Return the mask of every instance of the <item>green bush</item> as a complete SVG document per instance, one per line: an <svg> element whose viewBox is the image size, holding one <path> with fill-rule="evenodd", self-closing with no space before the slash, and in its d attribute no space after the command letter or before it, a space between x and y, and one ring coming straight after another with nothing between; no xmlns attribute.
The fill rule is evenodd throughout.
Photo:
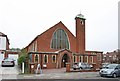
<svg viewBox="0 0 120 81"><path fill-rule="evenodd" d="M26 61L27 59L27 55L22 54L22 56L21 54L19 58L18 59L18 65L22 64L21 63Z"/></svg>
<svg viewBox="0 0 120 81"><path fill-rule="evenodd" d="M28 58L28 57L27 53L25 49L22 49L19 55L18 61L18 65L19 65L23 62L26 62Z"/></svg>
<svg viewBox="0 0 120 81"><path fill-rule="evenodd" d="M28 63L28 59L29 61L28 56L28 55L25 49L22 49L20 53L19 52L18 64L20 69L22 69L22 63L24 62L25 73L28 73L29 72Z"/></svg>

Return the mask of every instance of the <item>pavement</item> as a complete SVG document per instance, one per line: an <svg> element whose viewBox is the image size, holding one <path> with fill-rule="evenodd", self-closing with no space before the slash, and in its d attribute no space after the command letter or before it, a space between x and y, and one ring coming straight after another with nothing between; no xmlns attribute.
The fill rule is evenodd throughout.
<svg viewBox="0 0 120 81"><path fill-rule="evenodd" d="M5 79L17 79L17 75L19 74L18 66L10 67L1 67L0 65L0 80Z"/></svg>
<svg viewBox="0 0 120 81"><path fill-rule="evenodd" d="M16 78L21 79L115 79L113 78L101 77L99 76L99 72L66 72L66 68L61 68L63 69L46 69L42 70L42 74L28 74L18 75L18 77ZM117 79L119 79L118 77Z"/></svg>
<svg viewBox="0 0 120 81"><path fill-rule="evenodd" d="M93 78L100 78L96 72L90 73L92 72L88 73L89 72L85 73L87 72L83 73L77 72L79 73L55 73L41 74L36 74L24 75L20 75L19 74L18 79L31 79L29 78L34 79L85 79L90 78L88 79ZM97 74L97 75L96 76L96 74Z"/></svg>
<svg viewBox="0 0 120 81"><path fill-rule="evenodd" d="M66 72L66 68L58 69L44 69L42 70L42 74L19 74L19 71L17 66L13 67L0 67L0 80L5 79L24 79L22 80L27 79L37 79L35 80L40 79L77 79L75 80L80 79L115 79L113 78L100 77L99 75L99 72ZM116 79L120 81L120 78L116 78Z"/></svg>

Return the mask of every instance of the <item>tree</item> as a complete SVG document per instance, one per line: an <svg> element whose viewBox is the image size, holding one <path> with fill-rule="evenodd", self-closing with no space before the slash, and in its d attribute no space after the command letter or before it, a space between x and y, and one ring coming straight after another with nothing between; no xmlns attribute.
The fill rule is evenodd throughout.
<svg viewBox="0 0 120 81"><path fill-rule="evenodd" d="M19 66L21 63L26 61L28 57L27 54L26 50L24 49L23 48L19 54L18 62Z"/></svg>
<svg viewBox="0 0 120 81"><path fill-rule="evenodd" d="M22 64L24 61L25 67L25 72L27 73L28 72L28 55L26 49L22 49L20 53L19 52L18 64L21 70L22 68ZM27 71L27 72L26 72L26 71Z"/></svg>
<svg viewBox="0 0 120 81"><path fill-rule="evenodd" d="M19 48L10 48L11 51L20 52L22 50Z"/></svg>

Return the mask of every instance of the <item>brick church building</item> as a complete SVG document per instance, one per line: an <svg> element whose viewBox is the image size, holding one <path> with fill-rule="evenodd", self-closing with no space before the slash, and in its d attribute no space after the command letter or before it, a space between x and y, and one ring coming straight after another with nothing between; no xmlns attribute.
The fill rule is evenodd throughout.
<svg viewBox="0 0 120 81"><path fill-rule="evenodd" d="M71 65L71 66L76 62L86 62L90 64L93 64L95 68L99 68L102 62L102 52L98 51L86 51L85 48L85 20L86 20L82 14L78 14L75 18L76 24L76 36L73 35L70 31L61 21L41 34L36 37L26 48L29 55L29 64L33 63L39 63L41 66L41 68L45 68L49 69L56 68L61 68L66 67L66 63L70 63Z"/></svg>

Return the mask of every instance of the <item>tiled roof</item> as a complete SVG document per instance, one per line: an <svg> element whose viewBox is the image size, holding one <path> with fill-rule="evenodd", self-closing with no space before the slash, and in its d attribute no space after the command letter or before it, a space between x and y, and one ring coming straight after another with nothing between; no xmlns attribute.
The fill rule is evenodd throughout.
<svg viewBox="0 0 120 81"><path fill-rule="evenodd" d="M0 35L6 35L4 33L0 32Z"/></svg>

